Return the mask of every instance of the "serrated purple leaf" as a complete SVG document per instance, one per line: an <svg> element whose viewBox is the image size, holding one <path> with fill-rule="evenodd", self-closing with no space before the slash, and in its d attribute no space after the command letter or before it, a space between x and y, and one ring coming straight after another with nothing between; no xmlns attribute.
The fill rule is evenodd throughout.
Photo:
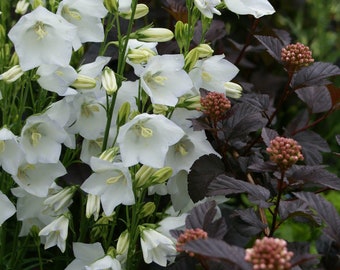
<svg viewBox="0 0 340 270"><path fill-rule="evenodd" d="M226 224L222 218L215 219L217 211L216 206L216 201L208 201L195 206L190 212L186 219L185 223L187 229L193 229L200 228L207 232L209 237L217 238L218 239L222 239L225 234L226 234L227 230Z"/></svg>
<svg viewBox="0 0 340 270"><path fill-rule="evenodd" d="M246 94L242 96L242 102L247 103L256 108L257 110L262 111L266 111L269 109L270 103L269 95L263 94Z"/></svg>
<svg viewBox="0 0 340 270"><path fill-rule="evenodd" d="M244 249L236 246L232 246L221 240L210 238L205 239L199 239L190 241L186 243L182 248L188 252L193 252L194 254L198 254L204 257L211 259L220 260L227 263L231 264L233 266L237 266L239 270L251 270L252 268L251 264L247 263L244 259L245 253Z"/></svg>
<svg viewBox="0 0 340 270"><path fill-rule="evenodd" d="M284 46L284 43L279 39L275 37L271 36L267 36L255 35L254 37L264 46L269 54L279 62L281 62L281 51Z"/></svg>
<svg viewBox="0 0 340 270"><path fill-rule="evenodd" d="M318 134L312 131L308 130L302 132L300 132L293 136L293 140L294 139L301 145L302 149L302 153L304 157L304 162L308 165L317 165L321 163L322 163L322 157L321 152L330 152L330 149L326 141Z"/></svg>
<svg viewBox="0 0 340 270"><path fill-rule="evenodd" d="M239 232L243 235L249 236L253 236L259 233L264 231L264 229L269 226L263 223L255 212L253 208L247 208L249 209L239 210L235 210L233 215L231 216L234 218L233 223L238 232ZM241 223L234 219L238 218L241 222Z"/></svg>
<svg viewBox="0 0 340 270"><path fill-rule="evenodd" d="M340 190L340 178L339 178L334 174L328 171L323 167L325 166L293 166L287 173L287 178L291 181L302 181L307 184L313 183L320 187L327 187L336 190Z"/></svg>
<svg viewBox="0 0 340 270"><path fill-rule="evenodd" d="M329 237L335 241L337 245L340 245L340 218L338 213L334 206L330 202L326 201L323 197L318 194L316 194L309 192L294 192L294 195L301 200L305 202L312 208L316 210L316 211L324 221L328 225L324 229L324 233Z"/></svg>
<svg viewBox="0 0 340 270"><path fill-rule="evenodd" d="M286 129L287 137L290 137L290 134L294 133L295 131L300 129L304 127L308 124L309 116L308 110L307 109L303 109L303 110L299 112L287 126Z"/></svg>
<svg viewBox="0 0 340 270"><path fill-rule="evenodd" d="M212 181L208 187L207 195L213 196L218 195L230 195L244 193L248 193L248 199L253 203L257 205L262 208L269 208L272 204L265 201L270 198L270 191L262 186L258 185L251 184L225 175L220 175Z"/></svg>
<svg viewBox="0 0 340 270"><path fill-rule="evenodd" d="M295 91L299 98L306 103L313 113L318 113L328 111L332 106L332 100L329 92L326 86L310 86L308 87L304 87L299 89Z"/></svg>
<svg viewBox="0 0 340 270"><path fill-rule="evenodd" d="M285 46L291 43L292 38L291 37L290 33L284 30L280 29L273 29L274 32L277 37L281 40L284 45Z"/></svg>
<svg viewBox="0 0 340 270"><path fill-rule="evenodd" d="M273 172L277 170L277 166L274 162L270 161L266 161L265 163L262 159L262 161L259 161L248 166L248 169L253 172Z"/></svg>
<svg viewBox="0 0 340 270"><path fill-rule="evenodd" d="M278 136L280 135L274 130L267 128L263 128L261 134L261 136L267 147L271 146L270 145L270 141L274 139Z"/></svg>
<svg viewBox="0 0 340 270"><path fill-rule="evenodd" d="M211 181L220 174L224 174L224 165L220 158L215 155L211 154L202 156L194 162L188 175L188 189L189 195L193 202L197 202L205 197L207 192L207 189Z"/></svg>
<svg viewBox="0 0 340 270"><path fill-rule="evenodd" d="M291 82L291 86L294 90L303 86L320 85L324 85L328 83L326 79L331 77L340 75L340 68L337 66L330 63L320 62L316 62L311 65L307 67L303 68L294 74L294 75Z"/></svg>

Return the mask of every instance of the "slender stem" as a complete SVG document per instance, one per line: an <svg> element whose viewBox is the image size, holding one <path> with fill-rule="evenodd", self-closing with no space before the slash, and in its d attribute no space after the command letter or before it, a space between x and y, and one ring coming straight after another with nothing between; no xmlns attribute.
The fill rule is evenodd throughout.
<svg viewBox="0 0 340 270"><path fill-rule="evenodd" d="M237 58L234 64L237 65L239 64L244 55L246 49L250 44L252 38L254 34L259 23L259 19L257 18L255 18L252 24L251 29L246 39L246 41Z"/></svg>
<svg viewBox="0 0 340 270"><path fill-rule="evenodd" d="M283 184L285 173L285 171L281 171L281 176L279 180L278 181L278 192L277 199L275 205L275 207L273 215L272 225L271 227L269 236L272 237L275 231L276 227L276 222L279 210L279 207L281 199L283 192L284 189Z"/></svg>

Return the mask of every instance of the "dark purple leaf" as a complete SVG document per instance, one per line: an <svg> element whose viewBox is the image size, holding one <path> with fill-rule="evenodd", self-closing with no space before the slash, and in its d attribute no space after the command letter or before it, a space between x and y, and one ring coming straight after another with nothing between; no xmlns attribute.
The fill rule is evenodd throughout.
<svg viewBox="0 0 340 270"><path fill-rule="evenodd" d="M228 140L237 140L244 139L250 133L258 130L265 126L267 122L267 119L263 118L261 112L256 108L245 103L238 103L233 106L231 110L233 114L225 121L223 129L225 136Z"/></svg>
<svg viewBox="0 0 340 270"><path fill-rule="evenodd" d="M279 206L279 210L280 218L283 220L287 219L291 217L301 216L305 218L307 218L314 223L318 225L321 225L321 221L319 217L315 215L311 209L310 209L306 203L300 200L296 199L297 200L285 201L281 201Z"/></svg>
<svg viewBox="0 0 340 270"><path fill-rule="evenodd" d="M323 167L325 166L294 166L287 172L287 176L290 182L293 181L302 181L306 184L312 183L315 184L320 187L326 187L337 190L340 190L340 178L339 178L334 174L328 171Z"/></svg>
<svg viewBox="0 0 340 270"><path fill-rule="evenodd" d="M274 139L278 136L280 135L274 130L267 128L263 128L261 134L261 136L267 147L271 146L270 145L270 141Z"/></svg>
<svg viewBox="0 0 340 270"><path fill-rule="evenodd" d="M327 78L334 76L340 75L340 68L337 66L330 63L318 62L316 62L311 65L302 69L295 73L291 82L291 86L294 90L303 86L322 85L327 84L328 82Z"/></svg>
<svg viewBox="0 0 340 270"><path fill-rule="evenodd" d="M245 253L244 249L236 246L232 246L221 240L210 238L205 239L199 239L187 242L183 248L188 252L192 252L208 258L222 261L230 264L233 266L237 266L239 270L251 270L252 266L244 260Z"/></svg>
<svg viewBox="0 0 340 270"><path fill-rule="evenodd" d="M270 161L263 162L265 161L262 160L260 160L255 163L254 163L249 166L248 167L249 170L253 172L272 172L277 170L277 166L274 162Z"/></svg>
<svg viewBox="0 0 340 270"><path fill-rule="evenodd" d="M265 94L245 94L247 95L243 95L242 100L245 103L247 103L256 108L257 110L262 111L266 111L269 109L270 103L269 96Z"/></svg>
<svg viewBox="0 0 340 270"><path fill-rule="evenodd" d="M269 54L279 62L281 62L281 51L284 46L283 42L279 39L275 37L271 36L267 36L255 35L254 37L264 46Z"/></svg>
<svg viewBox="0 0 340 270"><path fill-rule="evenodd" d="M311 86L302 88L296 90L296 92L299 98L306 103L313 113L318 113L328 111L332 106L332 102L330 94L326 86Z"/></svg>
<svg viewBox="0 0 340 270"><path fill-rule="evenodd" d="M248 199L253 203L258 205L262 208L268 208L273 204L265 202L270 196L270 191L262 186L258 185L251 184L225 175L220 175L212 181L208 187L208 191L207 195L213 196L218 195L226 195L226 196L235 194L246 193L248 194Z"/></svg>
<svg viewBox="0 0 340 270"><path fill-rule="evenodd" d="M192 166L188 176L188 187L190 198L195 202L196 202L204 198L207 192L207 189L211 181L219 175L224 173L224 165L220 158L215 155L211 154L209 155L205 155L196 160Z"/></svg>
<svg viewBox="0 0 340 270"><path fill-rule="evenodd" d="M191 120L193 128L194 131L207 130L211 129L210 125L206 122L206 118L205 116L201 116L201 117L190 119L188 120Z"/></svg>
<svg viewBox="0 0 340 270"><path fill-rule="evenodd" d="M334 206L320 195L309 192L295 192L294 195L308 204L312 208L316 210L316 211L324 221L328 225L324 229L324 233L329 237L335 241L340 246L340 218Z"/></svg>
<svg viewBox="0 0 340 270"><path fill-rule="evenodd" d="M220 239L226 234L227 230L226 224L222 218L215 220L216 215L217 211L216 206L216 201L208 201L195 206L190 212L186 219L186 229L193 229L200 228L207 232L209 237Z"/></svg>
<svg viewBox="0 0 340 270"><path fill-rule="evenodd" d="M274 32L276 36L277 37L281 40L284 45L285 46L291 43L291 39L292 40L289 32L286 31L281 29L273 29Z"/></svg>
<svg viewBox="0 0 340 270"><path fill-rule="evenodd" d="M253 208L247 208L249 209L241 210L235 210L233 216L233 223L238 232L239 232L243 235L248 236L252 236L256 235L261 232L263 232L267 225L263 223L255 212Z"/></svg>
<svg viewBox="0 0 340 270"><path fill-rule="evenodd" d="M300 242L288 242L287 245L288 250L293 252L294 254L293 259L292 257L291 263L294 267L294 265L298 265L307 267L307 269L311 269L309 268L316 269L312 266L315 266L319 261L317 256L309 253L310 249L310 243Z"/></svg>
<svg viewBox="0 0 340 270"><path fill-rule="evenodd" d="M297 114L293 120L287 125L286 129L286 133L288 133L287 137L290 137L289 133L290 134L294 133L295 131L300 129L304 127L308 124L309 116L308 110L306 109L304 109L298 113Z"/></svg>
<svg viewBox="0 0 340 270"><path fill-rule="evenodd" d="M304 162L308 165L317 165L321 163L322 163L322 156L320 152L330 152L330 149L326 141L318 134L312 131L308 130L304 131L296 134L293 138L294 139L302 146L302 153L304 157Z"/></svg>

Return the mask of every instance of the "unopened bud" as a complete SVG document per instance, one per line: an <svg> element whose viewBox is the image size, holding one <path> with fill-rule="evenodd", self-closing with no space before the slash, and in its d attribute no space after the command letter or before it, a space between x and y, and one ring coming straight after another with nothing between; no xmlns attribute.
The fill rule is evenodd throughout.
<svg viewBox="0 0 340 270"><path fill-rule="evenodd" d="M147 5L143 4L137 4L134 16L134 20L141 18L145 16L149 13L149 9ZM119 15L123 18L129 20L131 20L132 11L131 9L127 12L120 12Z"/></svg>
<svg viewBox="0 0 340 270"><path fill-rule="evenodd" d="M186 23L181 22L183 21L177 21L177 23L175 25L175 39L177 42L181 52L183 48L186 47L188 41L189 29L189 25Z"/></svg>
<svg viewBox="0 0 340 270"><path fill-rule="evenodd" d="M238 84L231 82L227 82L223 84L226 91L226 96L237 99L241 97L243 88Z"/></svg>
<svg viewBox="0 0 340 270"><path fill-rule="evenodd" d="M22 15L26 13L29 5L29 3L25 1L27 0L19 0L16 5L15 13Z"/></svg>
<svg viewBox="0 0 340 270"><path fill-rule="evenodd" d="M152 174L151 179L151 185L161 184L167 181L172 175L173 171L171 167L164 167L160 169L159 169L154 173Z"/></svg>
<svg viewBox="0 0 340 270"><path fill-rule="evenodd" d="M46 199L44 201L44 205L45 205L49 208L53 209L54 212L57 212L68 207L72 202L72 199L73 195L77 188L76 186L69 186L61 190L57 193L50 196Z"/></svg>
<svg viewBox="0 0 340 270"><path fill-rule="evenodd" d="M99 216L100 206L100 197L96 195L90 194L87 195L86 212L86 217L89 219L93 214L95 222L97 220Z"/></svg>
<svg viewBox="0 0 340 270"><path fill-rule="evenodd" d="M200 44L195 48L194 49L198 51L199 54L199 58L204 58L212 56L212 55L214 51L208 44Z"/></svg>
<svg viewBox="0 0 340 270"><path fill-rule="evenodd" d="M152 104L153 109L153 113L155 114L159 114L166 115L167 112L169 108L165 105L157 104Z"/></svg>
<svg viewBox="0 0 340 270"><path fill-rule="evenodd" d="M111 162L114 160L117 155L119 151L119 148L117 147L113 147L111 148L110 148L104 151L99 157L100 159Z"/></svg>
<svg viewBox="0 0 340 270"><path fill-rule="evenodd" d="M174 36L173 32L168 29L164 28L150 28L143 30L139 31L136 33L136 37L139 41L148 42L165 42L171 40Z"/></svg>
<svg viewBox="0 0 340 270"><path fill-rule="evenodd" d="M185 59L185 70L189 71L194 67L196 63L199 58L204 58L208 57L212 55L214 51L212 49L208 44L201 44L191 50L186 56Z"/></svg>
<svg viewBox="0 0 340 270"><path fill-rule="evenodd" d="M14 52L11 57L9 63L10 67L11 66L19 65L19 58L16 52ZM11 49L7 50L10 51L10 50Z"/></svg>
<svg viewBox="0 0 340 270"><path fill-rule="evenodd" d="M30 3L31 1L31 5L33 9L35 9L40 6L41 6L45 7L45 3L46 4L44 0L31 0Z"/></svg>
<svg viewBox="0 0 340 270"><path fill-rule="evenodd" d="M118 112L118 117L117 115L116 124L119 128L120 127L125 124L129 120L130 110L131 107L129 102L124 102L121 106Z"/></svg>
<svg viewBox="0 0 340 270"><path fill-rule="evenodd" d="M92 88L96 87L96 81L95 79L88 76L82 74L78 74L77 79L73 82L71 86L77 89L94 89Z"/></svg>
<svg viewBox="0 0 340 270"><path fill-rule="evenodd" d="M19 65L15 65L7 71L1 74L0 76L0 80L2 80L7 83L11 83L15 81L21 77L24 73Z"/></svg>
<svg viewBox="0 0 340 270"><path fill-rule="evenodd" d="M114 13L118 11L118 0L104 0L104 4L105 8L111 13Z"/></svg>
<svg viewBox="0 0 340 270"><path fill-rule="evenodd" d="M110 95L117 91L117 86L115 74L113 70L108 67L105 67L103 71L101 79L103 88L105 89L107 94Z"/></svg>
<svg viewBox="0 0 340 270"><path fill-rule="evenodd" d="M148 203L144 204L139 214L141 218L142 218L152 215L156 209L156 206L154 202L146 202Z"/></svg>
<svg viewBox="0 0 340 270"><path fill-rule="evenodd" d="M148 62L150 58L156 55L156 52L148 48L139 48L135 49L129 49L127 56L128 60L135 64L140 64L144 65Z"/></svg>
<svg viewBox="0 0 340 270"><path fill-rule="evenodd" d="M137 172L135 176L136 183L136 187L139 188L140 188L146 185L151 177L156 171L156 169L148 166L147 165L143 165Z"/></svg>
<svg viewBox="0 0 340 270"><path fill-rule="evenodd" d="M128 230L124 230L120 235L117 242L117 254L121 254L120 255L124 254L128 252L129 243L130 239L130 236Z"/></svg>
<svg viewBox="0 0 340 270"><path fill-rule="evenodd" d="M189 110L199 110L201 106L200 99L201 101L201 96L199 95L195 95L197 96L184 96L180 97L178 104L177 103L176 107L185 108Z"/></svg>

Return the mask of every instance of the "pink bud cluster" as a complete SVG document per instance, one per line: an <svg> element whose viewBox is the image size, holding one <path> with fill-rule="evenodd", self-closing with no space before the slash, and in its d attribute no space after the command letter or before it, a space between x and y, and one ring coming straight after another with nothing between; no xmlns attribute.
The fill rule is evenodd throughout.
<svg viewBox="0 0 340 270"><path fill-rule="evenodd" d="M274 139L270 141L270 146L266 149L267 151L270 155L270 159L278 165L282 170L286 170L287 169L300 160L303 160L304 158L301 152L301 146L295 140L290 138L280 137L279 136Z"/></svg>
<svg viewBox="0 0 340 270"><path fill-rule="evenodd" d="M215 92L209 92L205 97L201 97L200 101L201 105L201 110L207 115L214 121L218 121L223 119L224 117L224 113L231 108L231 103L230 101L224 94Z"/></svg>
<svg viewBox="0 0 340 270"><path fill-rule="evenodd" d="M246 249L245 260L253 264L253 270L291 270L291 265L290 261L294 254L287 250L287 245L286 241L282 239L265 237L262 239L257 239L253 247L249 249Z"/></svg>
<svg viewBox="0 0 340 270"><path fill-rule="evenodd" d="M191 257L195 256L195 254L191 252L188 252L183 249L183 246L188 242L198 239L206 239L208 236L207 232L200 228L195 228L197 229L187 229L178 237L176 245L176 250L179 252L187 252Z"/></svg>
<svg viewBox="0 0 340 270"><path fill-rule="evenodd" d="M289 66L298 68L300 67L307 66L314 62L314 60L312 57L312 53L308 46L306 46L298 42L298 43L294 44L290 44L285 47L281 50L281 59L285 64Z"/></svg>

